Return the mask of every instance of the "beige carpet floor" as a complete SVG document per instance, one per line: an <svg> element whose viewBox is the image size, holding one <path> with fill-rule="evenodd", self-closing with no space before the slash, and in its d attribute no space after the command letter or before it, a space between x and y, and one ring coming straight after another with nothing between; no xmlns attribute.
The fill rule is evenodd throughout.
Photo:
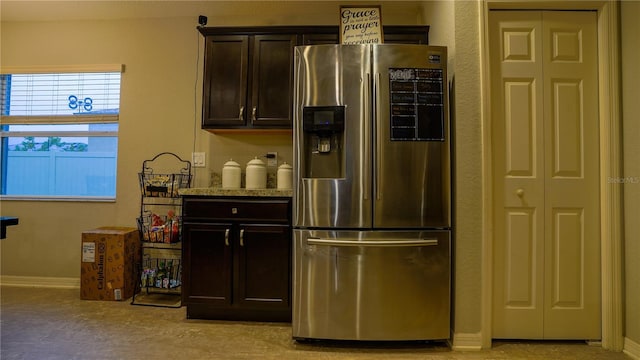
<svg viewBox="0 0 640 360"><path fill-rule="evenodd" d="M299 343L291 340L291 325L286 323L263 323L187 320L184 308L163 308L131 305L129 301L121 302L107 302L79 300L79 289L46 289L2 286L0 290L0 360L29 359L105 359L132 359L151 360L174 359L347 359L575 359L583 360L602 359L631 359L622 353L611 352L580 342L494 342L493 349L467 352L450 350L444 343L335 343Z"/></svg>

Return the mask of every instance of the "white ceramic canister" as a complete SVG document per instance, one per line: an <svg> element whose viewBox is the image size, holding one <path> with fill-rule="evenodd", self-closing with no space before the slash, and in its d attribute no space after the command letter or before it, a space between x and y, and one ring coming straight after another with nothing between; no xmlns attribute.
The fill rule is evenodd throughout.
<svg viewBox="0 0 640 360"><path fill-rule="evenodd" d="M225 163L222 170L222 188L227 189L237 189L241 188L241 171L240 164L239 164L231 159Z"/></svg>
<svg viewBox="0 0 640 360"><path fill-rule="evenodd" d="M256 157L247 163L246 170L246 189L265 189L267 176L266 175L266 164L261 160Z"/></svg>
<svg viewBox="0 0 640 360"><path fill-rule="evenodd" d="M292 166L283 161L283 164L278 167L277 176L277 189L292 189L292 182L293 170Z"/></svg>

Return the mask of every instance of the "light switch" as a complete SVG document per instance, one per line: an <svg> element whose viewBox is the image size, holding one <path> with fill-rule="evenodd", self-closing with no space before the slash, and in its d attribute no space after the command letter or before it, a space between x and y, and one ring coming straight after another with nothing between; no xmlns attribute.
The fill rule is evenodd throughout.
<svg viewBox="0 0 640 360"><path fill-rule="evenodd" d="M203 152L196 152L192 153L192 158L193 166L196 167L204 167L206 166L205 161L205 153Z"/></svg>

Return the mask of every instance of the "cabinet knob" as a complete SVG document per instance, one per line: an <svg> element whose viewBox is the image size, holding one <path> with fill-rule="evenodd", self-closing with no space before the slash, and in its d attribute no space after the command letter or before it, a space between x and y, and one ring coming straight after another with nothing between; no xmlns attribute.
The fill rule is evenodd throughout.
<svg viewBox="0 0 640 360"><path fill-rule="evenodd" d="M525 192L524 189L521 188L516 190L516 195L519 197L523 197Z"/></svg>
<svg viewBox="0 0 640 360"><path fill-rule="evenodd" d="M231 213L235 215L236 214L238 213L238 209L235 207L234 206L231 210Z"/></svg>

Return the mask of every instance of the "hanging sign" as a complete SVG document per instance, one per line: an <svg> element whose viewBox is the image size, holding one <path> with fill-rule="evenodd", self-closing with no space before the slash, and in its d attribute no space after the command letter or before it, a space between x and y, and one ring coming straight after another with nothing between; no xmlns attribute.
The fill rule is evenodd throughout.
<svg viewBox="0 0 640 360"><path fill-rule="evenodd" d="M383 43L383 39L381 17L381 6L340 6L340 44L346 45L351 44L378 44Z"/></svg>

